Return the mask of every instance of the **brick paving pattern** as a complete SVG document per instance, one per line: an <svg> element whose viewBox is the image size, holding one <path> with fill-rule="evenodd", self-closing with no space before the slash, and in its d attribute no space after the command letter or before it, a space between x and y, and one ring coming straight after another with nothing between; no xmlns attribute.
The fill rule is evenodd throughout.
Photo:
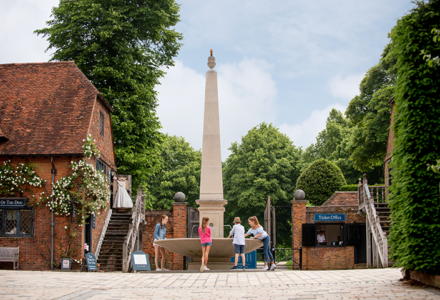
<svg viewBox="0 0 440 300"><path fill-rule="evenodd" d="M204 299L353 299L440 299L440 292L431 289L407 285L398 281L402 276L398 269L371 269L367 270L319 271L237 272L173 273L152 272L146 273L99 273L10 271L0 270L0 299L6 299L30 298L35 299Z"/></svg>

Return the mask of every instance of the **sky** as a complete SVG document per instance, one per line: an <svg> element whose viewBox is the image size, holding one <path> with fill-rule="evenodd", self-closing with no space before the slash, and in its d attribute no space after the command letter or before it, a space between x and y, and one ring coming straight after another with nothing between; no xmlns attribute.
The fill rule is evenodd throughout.
<svg viewBox="0 0 440 300"><path fill-rule="evenodd" d="M354 0L274 1L250 0L234 1L228 0L214 1L176 0L181 6L180 15L181 21L175 29L184 35L183 45L175 61L175 66L166 70L167 74L157 87L159 104L157 112L165 133L184 137L196 150L202 147L205 76L209 51L213 49L218 77L222 161L228 157L230 144L240 140L249 130L263 122L272 123L283 133L289 136L295 146L305 148L316 141L317 134L325 128L325 122L330 110L334 108L344 112L351 99L359 93L359 84L368 69L377 64L384 48L389 41L388 34L399 19L414 6L410 0ZM51 52L45 52L48 44L45 39L34 34L33 30L43 28L50 17L52 7L58 5L58 0L16 0L0 2L0 64L9 63L44 62L50 60Z"/></svg>

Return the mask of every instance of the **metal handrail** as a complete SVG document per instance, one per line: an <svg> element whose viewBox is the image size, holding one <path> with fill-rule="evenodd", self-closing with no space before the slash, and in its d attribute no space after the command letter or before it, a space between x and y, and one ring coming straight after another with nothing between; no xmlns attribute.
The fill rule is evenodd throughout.
<svg viewBox="0 0 440 300"><path fill-rule="evenodd" d="M128 272L131 261L131 255L135 250L135 245L138 239L139 233L139 227L140 223L144 221L145 215L145 196L142 191L140 185L138 188L136 200L135 204L133 208L132 217L132 222L129 226L129 230L123 244L123 261L122 266L123 272Z"/></svg>

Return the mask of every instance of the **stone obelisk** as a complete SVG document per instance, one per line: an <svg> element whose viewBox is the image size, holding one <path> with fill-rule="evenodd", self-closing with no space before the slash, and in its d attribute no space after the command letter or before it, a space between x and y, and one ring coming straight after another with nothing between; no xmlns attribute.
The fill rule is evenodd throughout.
<svg viewBox="0 0 440 300"><path fill-rule="evenodd" d="M212 238L223 238L224 216L225 206L228 202L223 199L222 164L221 159L220 136L219 108L218 101L217 71L213 70L216 65L214 56L211 49L211 54L208 59L208 67L211 69L206 72L205 98L202 155L200 189L200 199L195 201L199 206L200 224L203 217L209 217L209 224L212 229Z"/></svg>

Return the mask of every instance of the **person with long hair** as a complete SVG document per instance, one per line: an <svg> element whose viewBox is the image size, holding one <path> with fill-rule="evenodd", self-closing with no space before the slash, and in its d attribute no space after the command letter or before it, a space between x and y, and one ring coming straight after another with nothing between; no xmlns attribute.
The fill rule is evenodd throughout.
<svg viewBox="0 0 440 300"><path fill-rule="evenodd" d="M154 233L154 239L153 244L155 251L155 259L156 271L168 271L168 270L164 268L165 264L165 259L166 257L164 248L160 246L155 244L154 241L159 240L166 239L166 229L165 225L167 224L168 220L168 216L162 214L160 222L156 225ZM159 268L159 263L158 265L159 257L159 253L161 256L161 267L163 268Z"/></svg>
<svg viewBox="0 0 440 300"><path fill-rule="evenodd" d="M211 232L211 228L208 226L209 218L207 217L203 217L202 219L202 223L198 230L199 236L201 241L202 249L202 256L201 263L200 272L206 271L210 271L207 267L208 259L210 248L212 244Z"/></svg>
<svg viewBox="0 0 440 300"><path fill-rule="evenodd" d="M269 262L271 263L270 270L274 270L277 266L276 266L271 252L270 251L270 239L269 235L265 232L263 227L259 224L257 216L253 216L248 219L249 224L251 227L245 235L245 237L252 234L254 236L249 239L253 239L256 238L263 241L264 248L265 264L265 265L262 270L264 271L269 270L268 263Z"/></svg>

